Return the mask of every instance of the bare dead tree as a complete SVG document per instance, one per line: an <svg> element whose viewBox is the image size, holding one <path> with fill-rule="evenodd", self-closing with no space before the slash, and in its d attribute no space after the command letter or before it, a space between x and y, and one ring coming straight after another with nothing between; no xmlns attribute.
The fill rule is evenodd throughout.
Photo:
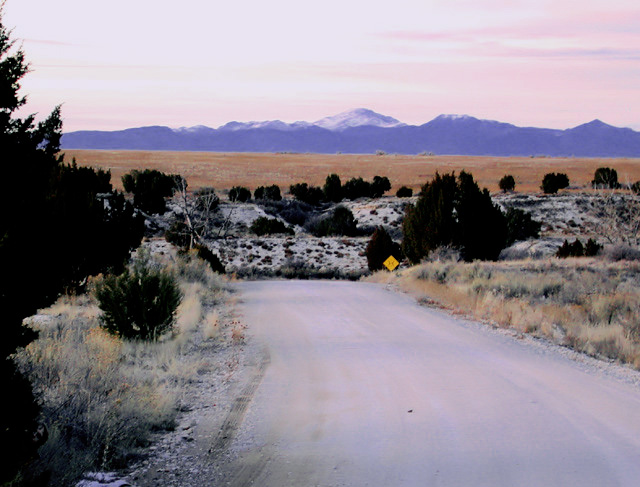
<svg viewBox="0 0 640 487"><path fill-rule="evenodd" d="M219 199L213 188L202 188L194 192L189 192L187 188L188 184L185 178L181 177L176 179L176 199L183 215L184 221L184 228L182 231L184 235L189 241L188 248L191 249L197 244L203 244L205 239L211 235L213 231L213 222L219 203Z"/></svg>
<svg viewBox="0 0 640 487"><path fill-rule="evenodd" d="M597 213L601 223L599 233L611 244L631 246L636 247L640 245L640 196L633 194L624 193L613 190L602 191L602 198L599 203Z"/></svg>

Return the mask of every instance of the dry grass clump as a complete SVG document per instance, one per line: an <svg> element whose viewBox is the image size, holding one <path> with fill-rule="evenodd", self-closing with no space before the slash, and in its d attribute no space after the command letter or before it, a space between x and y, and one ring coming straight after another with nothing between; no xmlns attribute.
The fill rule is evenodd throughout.
<svg viewBox="0 0 640 487"><path fill-rule="evenodd" d="M217 313L210 304L222 302L226 292L226 283L207 268L207 263L189 258L177 258L169 265L180 278L180 285L184 294L172 332L156 341L125 340L110 334L101 327L100 310L89 296L63 297L56 304L24 322L39 332L39 337L15 356L21 369L30 379L41 408L41 421L48 428L49 438L39 452L40 457L37 468L50 474L50 485L72 485L84 472L123 466L148 444L152 432L174 427L185 384L197 375L199 365L196 360L187 359L185 353L193 337L200 336L199 327L209 328ZM214 335L203 331L205 337Z"/></svg>
<svg viewBox="0 0 640 487"><path fill-rule="evenodd" d="M543 336L588 354L614 359L640 367L640 262L608 262L595 260L575 259L558 260L551 259L544 261L529 261L490 263L434 262L426 263L406 271L400 279L401 286L419 294L419 299L466 311L479 318L490 320L499 326L510 327L522 332Z"/></svg>

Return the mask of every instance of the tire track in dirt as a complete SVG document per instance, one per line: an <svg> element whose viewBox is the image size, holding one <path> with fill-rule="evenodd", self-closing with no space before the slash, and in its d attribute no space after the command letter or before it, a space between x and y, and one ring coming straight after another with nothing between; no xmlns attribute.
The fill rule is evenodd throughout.
<svg viewBox="0 0 640 487"><path fill-rule="evenodd" d="M226 450L235 436L243 420L248 407L256 391L263 379L267 368L271 362L269 353L266 349L261 352L262 357L253 375L247 384L235 399L231 408L220 428L220 429L208 452L211 455L215 456Z"/></svg>

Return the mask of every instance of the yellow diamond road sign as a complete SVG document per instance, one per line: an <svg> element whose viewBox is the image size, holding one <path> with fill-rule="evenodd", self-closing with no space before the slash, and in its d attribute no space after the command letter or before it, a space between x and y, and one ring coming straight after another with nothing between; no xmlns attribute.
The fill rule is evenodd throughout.
<svg viewBox="0 0 640 487"><path fill-rule="evenodd" d="M393 271L399 264L399 262L392 256L391 256L383 262L383 264L389 271Z"/></svg>

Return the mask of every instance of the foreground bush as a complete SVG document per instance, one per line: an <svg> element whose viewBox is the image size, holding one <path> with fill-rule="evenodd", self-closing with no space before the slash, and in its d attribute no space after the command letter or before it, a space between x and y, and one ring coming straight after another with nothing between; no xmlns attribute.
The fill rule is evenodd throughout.
<svg viewBox="0 0 640 487"><path fill-rule="evenodd" d="M303 202L312 206L318 206L323 201L325 196L322 188L308 185L307 183L297 183L290 186L289 191L291 195L293 195L296 200Z"/></svg>
<svg viewBox="0 0 640 487"><path fill-rule="evenodd" d="M147 257L143 256L134 260L133 264L118 276L110 275L97 283L95 291L96 298L102 311L102 326L111 333L117 336L129 339L156 340L171 329L174 323L176 311L182 297L178 284L172 275L153 265Z"/></svg>
<svg viewBox="0 0 640 487"><path fill-rule="evenodd" d="M504 192L514 191L516 183L514 177L511 175L505 175L500 179L499 184L499 188Z"/></svg>
<svg viewBox="0 0 640 487"><path fill-rule="evenodd" d="M279 186L275 185L268 186L258 186L254 192L254 200L263 200L280 201L282 198Z"/></svg>
<svg viewBox="0 0 640 487"><path fill-rule="evenodd" d="M397 190L396 195L399 198L409 198L413 196L413 190L407 186L403 186Z"/></svg>
<svg viewBox="0 0 640 487"><path fill-rule="evenodd" d="M229 200L233 202L248 202L251 198L251 192L248 188L239 186L235 186L230 189L228 196Z"/></svg>

